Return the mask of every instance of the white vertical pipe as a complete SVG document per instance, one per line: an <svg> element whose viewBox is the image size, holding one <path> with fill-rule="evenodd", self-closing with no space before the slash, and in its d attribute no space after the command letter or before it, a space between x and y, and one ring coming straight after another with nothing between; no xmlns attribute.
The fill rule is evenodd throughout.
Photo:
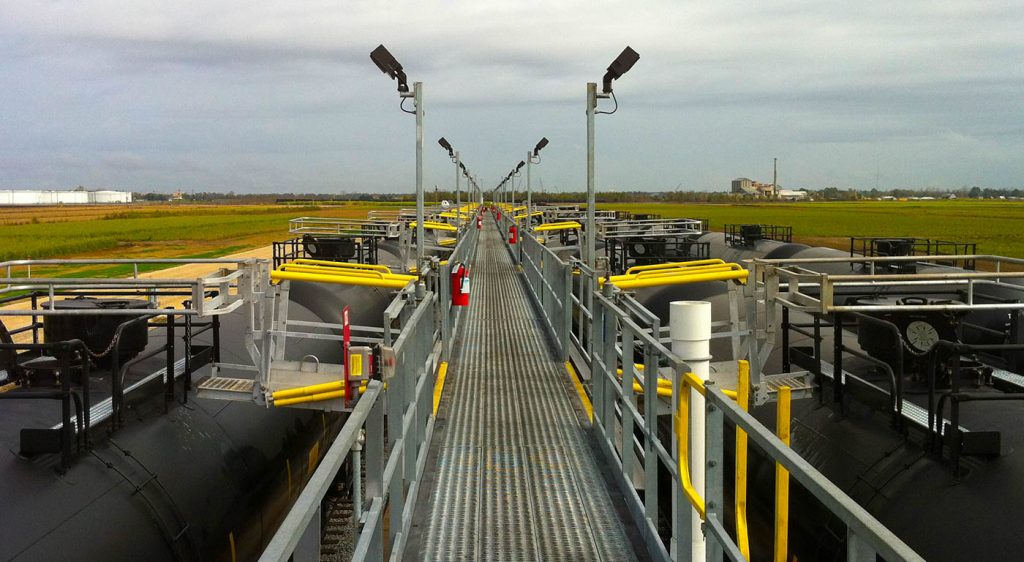
<svg viewBox="0 0 1024 562"><path fill-rule="evenodd" d="M710 301L675 301L670 303L670 335L673 352L689 365L694 375L702 381L708 380L710 359L709 346L712 319ZM701 394L691 388L690 403L689 435L691 467L691 478L694 488L700 493L704 492L705 478L704 468L705 460L705 400ZM692 543L691 560L704 560L706 547L700 520L694 509L694 515L691 519L691 531Z"/></svg>

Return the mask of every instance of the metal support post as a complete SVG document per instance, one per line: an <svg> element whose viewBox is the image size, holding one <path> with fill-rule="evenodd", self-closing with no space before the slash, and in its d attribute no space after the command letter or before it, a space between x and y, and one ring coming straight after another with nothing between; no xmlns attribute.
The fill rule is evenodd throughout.
<svg viewBox="0 0 1024 562"><path fill-rule="evenodd" d="M531 225L532 218L531 214L532 212L532 195L531 176L532 152L528 150L526 161L527 194L527 215L525 224L527 228Z"/></svg>
<svg viewBox="0 0 1024 562"><path fill-rule="evenodd" d="M321 507L318 506L313 516L301 536L293 554L293 560L296 562L314 562L320 560L321 531Z"/></svg>
<svg viewBox="0 0 1024 562"><path fill-rule="evenodd" d="M587 120L587 208L586 233L585 262L590 269L596 273L596 219L595 210L596 206L595 185L595 114L597 103L597 84L592 82L587 84L587 106L586 110Z"/></svg>
<svg viewBox="0 0 1024 562"><path fill-rule="evenodd" d="M362 450L365 432L361 430L359 436L353 446L352 461L352 479L353 501L353 518L358 523L362 517L363 502L362 495Z"/></svg>
<svg viewBox="0 0 1024 562"><path fill-rule="evenodd" d="M455 151L455 181L456 203L455 209L456 217L456 246L460 238L461 230L458 228L461 226L460 179L460 163L461 163L459 151Z"/></svg>
<svg viewBox="0 0 1024 562"><path fill-rule="evenodd" d="M724 427L723 413L715 404L708 402L706 408L705 433L705 482L706 520L704 532L706 539L706 560L711 561L722 560L724 552L723 545L708 527L715 521L721 523L724 519ZM709 394L716 386L713 381L706 381L705 386Z"/></svg>
<svg viewBox="0 0 1024 562"><path fill-rule="evenodd" d="M424 114L422 94L422 82L415 82L413 86L416 124L416 206L417 224L416 231L417 243L417 271L423 271L425 252L424 211L423 166L423 120Z"/></svg>

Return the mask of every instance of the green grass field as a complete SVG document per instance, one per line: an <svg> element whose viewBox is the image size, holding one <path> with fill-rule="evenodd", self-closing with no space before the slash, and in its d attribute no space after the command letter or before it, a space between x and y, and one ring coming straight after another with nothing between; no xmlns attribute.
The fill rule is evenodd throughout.
<svg viewBox="0 0 1024 562"><path fill-rule="evenodd" d="M148 205L117 209L106 214L78 220L73 219L59 222L31 221L18 224L0 226L0 260L75 257L214 257L288 238L287 225L289 219L304 215L365 218L368 211L382 205L354 203L350 205L327 208L287 206L242 206ZM31 219L31 214L46 213L44 209L26 209L24 216Z"/></svg>
<svg viewBox="0 0 1024 562"><path fill-rule="evenodd" d="M264 245L287 237L287 220L303 215L364 218L370 209L411 205L406 203L353 202L325 207L269 205L231 206L174 204L144 205L93 210L79 218L72 216L52 223L54 210L44 208L4 209L8 219L18 222L0 225L0 256L1 260L71 257L107 257L111 258L214 257ZM599 208L626 210L638 213L658 213L665 217L709 218L713 230L721 230L728 223L761 223L793 226L796 241L848 249L850 236L909 236L977 243L979 252L1024 258L1024 201L883 201L725 204L600 204Z"/></svg>
<svg viewBox="0 0 1024 562"><path fill-rule="evenodd" d="M721 231L726 223L756 223L792 226L795 241L848 249L850 236L907 236L977 243L979 253L1024 257L1024 202L1010 201L939 200L935 201L878 201L723 204L599 204L598 208L624 210L640 213L657 213L666 218L675 217L705 218L710 220L711 229Z"/></svg>

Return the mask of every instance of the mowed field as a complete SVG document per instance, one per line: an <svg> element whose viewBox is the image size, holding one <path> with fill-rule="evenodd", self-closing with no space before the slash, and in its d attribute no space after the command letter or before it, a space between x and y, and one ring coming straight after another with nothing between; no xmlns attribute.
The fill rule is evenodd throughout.
<svg viewBox="0 0 1024 562"><path fill-rule="evenodd" d="M301 216L316 216L346 218L366 218L369 210L408 205L354 203L324 207L310 207L275 205L238 205L149 204L110 206L8 207L0 209L0 260L66 258L205 258L222 256L248 249L265 246L274 241L288 238L288 220ZM120 274L122 268L99 268L91 267L74 273L109 276Z"/></svg>
<svg viewBox="0 0 1024 562"><path fill-rule="evenodd" d="M353 203L324 206L148 204L114 206L0 207L0 260L62 258L194 258L217 257L267 245L287 237L287 220L300 216L365 218L369 210L412 206L408 203ZM977 243L979 252L1024 258L1024 201L889 201L711 204L599 204L601 209L616 209L642 213L658 213L665 217L709 218L712 230L722 230L728 223L760 223L793 226L795 241L848 249L850 236L909 236ZM117 272L91 268L91 273L112 275Z"/></svg>
<svg viewBox="0 0 1024 562"><path fill-rule="evenodd" d="M1024 258L1024 202L999 200L938 200L934 201L873 201L726 204L599 204L598 208L626 210L638 213L655 213L667 218L684 217L709 219L712 230L721 231L726 224L755 223L793 226L794 241L815 245L823 245L848 250L850 236L892 236L915 237L977 243L979 253Z"/></svg>

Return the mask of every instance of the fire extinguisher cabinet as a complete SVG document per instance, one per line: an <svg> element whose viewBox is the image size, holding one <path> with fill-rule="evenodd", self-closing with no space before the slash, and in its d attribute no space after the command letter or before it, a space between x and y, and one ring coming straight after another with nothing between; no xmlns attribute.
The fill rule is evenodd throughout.
<svg viewBox="0 0 1024 562"><path fill-rule="evenodd" d="M468 273L463 263L458 263L453 268L451 272L451 297L453 306L469 306L469 282Z"/></svg>

